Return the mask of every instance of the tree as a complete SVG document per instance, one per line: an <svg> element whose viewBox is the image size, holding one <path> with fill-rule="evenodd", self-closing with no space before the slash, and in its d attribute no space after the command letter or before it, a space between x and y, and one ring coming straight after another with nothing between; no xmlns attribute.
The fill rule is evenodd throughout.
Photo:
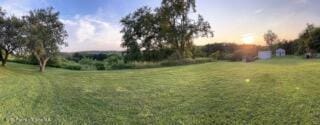
<svg viewBox="0 0 320 125"><path fill-rule="evenodd" d="M44 72L47 63L49 59L56 55L59 51L60 49L59 47L63 45L67 46L67 43L63 40L67 37L67 33L62 22L60 21L59 20L59 12L55 12L52 7L45 9L38 9L31 11L30 12L28 16L24 16L27 23L28 37L29 42L28 42L27 46L30 51L37 59L39 64L40 72Z"/></svg>
<svg viewBox="0 0 320 125"><path fill-rule="evenodd" d="M2 54L3 53L1 49L0 50L0 61L4 60L3 59Z"/></svg>
<svg viewBox="0 0 320 125"><path fill-rule="evenodd" d="M295 41L288 40L282 39L284 40L278 41L280 42L274 45L275 47L285 49L287 55L292 55L297 54L298 50L297 52L297 42Z"/></svg>
<svg viewBox="0 0 320 125"><path fill-rule="evenodd" d="M312 24L307 24L307 25L306 29L302 32L297 40L299 44L298 49L301 54L304 53L312 53L312 51L316 51L320 52L320 27L316 27Z"/></svg>
<svg viewBox="0 0 320 125"><path fill-rule="evenodd" d="M2 27L4 24L4 19L5 13L2 9L1 7L0 9L0 27ZM1 47L0 50L0 61L4 60L3 59L2 54L3 53ZM3 32L4 31L0 30L0 36L1 34L0 38L1 37ZM3 28L0 28L1 29Z"/></svg>
<svg viewBox="0 0 320 125"><path fill-rule="evenodd" d="M190 13L193 12L195 13L195 0L163 0L160 7L153 10L148 7L143 7L139 9L133 13L128 15L121 20L123 27L121 31L123 34L123 41L122 46L127 48L126 54L126 58L137 61L137 60L141 60L141 56L145 55L149 57L143 59L149 59L150 55L152 55L157 51L165 50L165 48L169 48L174 49L178 59L184 58L191 53L193 46L193 39L197 37L213 36L213 32L210 30L211 28L209 23L205 21L200 14L196 20L189 17ZM167 57L165 56L155 56L158 57ZM158 53L164 53L163 51Z"/></svg>
<svg viewBox="0 0 320 125"><path fill-rule="evenodd" d="M201 15L198 15L198 19L196 20L195 20L189 17L190 13L195 13L196 9L195 0L163 0L161 4L161 7L157 10L160 17L160 23L161 35L167 43L168 43L176 50L176 54L178 59L185 58L185 55L190 52L193 46L193 39L197 37L204 37L213 36L213 32L211 31L211 27L209 23L205 21Z"/></svg>
<svg viewBox="0 0 320 125"><path fill-rule="evenodd" d="M157 36L159 28L158 24L159 24L156 16L149 7L142 7L133 13L128 15L122 19L121 18L121 23L124 27L121 31L121 33L125 34L123 36L123 40L124 42L120 45L127 48L125 59L127 61L131 61L133 60L138 61L142 59L142 54L141 49L144 49L147 53L150 51L160 49L162 46L162 44Z"/></svg>
<svg viewBox="0 0 320 125"><path fill-rule="evenodd" d="M274 43L278 38L278 37L273 31L269 30L265 35L264 33L264 40L265 40L267 45L269 46L270 50L272 50L272 46Z"/></svg>
<svg viewBox="0 0 320 125"><path fill-rule="evenodd" d="M24 22L20 19L14 16L11 16L11 17L4 19L3 25L1 25L1 30L2 28L0 42L0 47L3 51L3 53L2 58L3 56L2 62L2 66L5 66L9 55L12 54L18 49L24 46L25 45L24 30L23 31L24 26Z"/></svg>

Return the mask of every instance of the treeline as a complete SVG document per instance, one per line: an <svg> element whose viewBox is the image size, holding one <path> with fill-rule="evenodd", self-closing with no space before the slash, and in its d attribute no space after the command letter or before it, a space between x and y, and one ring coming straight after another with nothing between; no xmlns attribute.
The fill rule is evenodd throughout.
<svg viewBox="0 0 320 125"><path fill-rule="evenodd" d="M265 41L268 46L254 45L241 44L231 43L214 43L203 46L196 46L194 45L190 47L187 53L185 53L184 58L193 58L191 59L200 58L208 58L220 60L239 61L244 57L248 57L257 58L258 51L267 50L271 50L275 56L276 49L281 48L285 50L287 55L306 56L313 58L319 57L320 47L320 27L317 27L312 24L307 24L306 28L298 35L298 38L291 40L280 39L277 34L270 30L264 35ZM145 61L170 60L177 60L175 53L175 48L168 47L166 50L167 53L164 54L163 50L154 50L150 51L142 50L140 52L140 58L138 58L134 61L140 60ZM131 56L130 54L125 56Z"/></svg>
<svg viewBox="0 0 320 125"><path fill-rule="evenodd" d="M252 56L257 55L259 49L265 49L275 51L276 48L282 48L286 50L287 54L303 55L305 54L312 55L316 55L315 53L319 52L319 27L315 27L314 25L308 24L306 29L302 31L298 38L294 40L280 40L276 34L270 30L263 36L268 47L264 47L252 45L240 45L224 43L212 44L205 47L198 47L193 44L193 40L198 37L213 37L213 32L209 23L203 19L201 15L198 15L198 18L191 18L189 14L196 14L196 9L195 0L162 0L160 7L155 8L145 7L140 8L125 17L120 21L123 26L122 32L123 34L123 41L122 46L126 49L124 58L126 62L135 61L159 61L167 59L172 60L179 60L188 58L205 57L210 57L218 55L219 59L238 60L244 56ZM203 55L200 53L206 53Z"/></svg>
<svg viewBox="0 0 320 125"><path fill-rule="evenodd" d="M0 9L0 53L0 57L2 61L2 66L5 66L9 56L14 54L15 56L28 57L32 56L36 59L39 66L40 71L42 72L44 71L48 61L59 53L60 49L60 46L64 46L68 44L64 41L67 36L67 33L62 22L59 19L59 12L53 11L55 10L51 7L44 9L36 9L29 12L29 14L21 17L12 16L8 16L4 10Z"/></svg>
<svg viewBox="0 0 320 125"><path fill-rule="evenodd" d="M280 40L276 34L270 30L263 36L268 46L248 45L242 45L231 43L216 43L203 46L198 46L194 45L193 40L199 37L213 37L213 32L209 23L199 14L196 16L189 15L197 15L196 10L195 0L162 0L160 6L155 8L145 7L140 8L124 17L120 21L123 27L121 31L123 38L121 46L126 49L123 53L109 54L102 53L94 54L83 53L65 54L60 54L60 47L68 45L65 41L67 34L63 24L59 19L59 13L52 8L31 10L27 15L21 17L9 16L0 8L0 59L4 67L10 55L15 55L13 61L23 63L39 65L40 70L42 73L47 65L54 67L64 68L76 70L99 70L114 69L143 68L180 65L201 63L222 60L238 61L245 57L255 58L259 50L272 50L274 53L276 48L281 48L285 49L288 55L307 55L314 58L320 50L320 28L310 24L300 33L298 38L294 40Z"/></svg>

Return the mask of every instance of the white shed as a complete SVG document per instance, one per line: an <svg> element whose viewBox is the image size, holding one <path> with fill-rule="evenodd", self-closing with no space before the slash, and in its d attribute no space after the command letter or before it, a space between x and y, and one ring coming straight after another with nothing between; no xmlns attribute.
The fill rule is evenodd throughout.
<svg viewBox="0 0 320 125"><path fill-rule="evenodd" d="M280 57L285 56L286 56L286 51L284 49L280 48L279 47L276 51L276 56Z"/></svg>
<svg viewBox="0 0 320 125"><path fill-rule="evenodd" d="M263 60L270 59L272 56L272 52L270 51L259 51L258 54L258 58Z"/></svg>

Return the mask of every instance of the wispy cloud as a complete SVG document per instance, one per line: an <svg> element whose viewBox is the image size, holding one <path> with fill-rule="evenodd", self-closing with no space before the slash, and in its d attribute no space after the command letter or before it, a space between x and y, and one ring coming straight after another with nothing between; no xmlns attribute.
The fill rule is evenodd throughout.
<svg viewBox="0 0 320 125"><path fill-rule="evenodd" d="M254 11L254 14L258 14L263 13L264 9L258 9Z"/></svg>
<svg viewBox="0 0 320 125"><path fill-rule="evenodd" d="M48 7L49 5L47 1L45 0L2 0L4 1L0 1L0 5L9 15L13 15L20 16L24 15L28 13L28 11L32 10L32 8Z"/></svg>
<svg viewBox="0 0 320 125"><path fill-rule="evenodd" d="M305 4L309 1L307 0L292 0L294 3L299 4Z"/></svg>
<svg viewBox="0 0 320 125"><path fill-rule="evenodd" d="M66 40L69 46L61 49L64 51L72 51L95 50L121 50L122 48L120 47L121 41L120 27L118 24L114 24L104 20L102 16L103 16L100 9L98 9L97 13L89 15L76 15L72 18L66 19L60 19L64 24L69 36ZM50 6L47 0L5 0L0 2L1 7L6 10L6 12L10 15L22 16L27 14L31 10L35 8L41 8Z"/></svg>

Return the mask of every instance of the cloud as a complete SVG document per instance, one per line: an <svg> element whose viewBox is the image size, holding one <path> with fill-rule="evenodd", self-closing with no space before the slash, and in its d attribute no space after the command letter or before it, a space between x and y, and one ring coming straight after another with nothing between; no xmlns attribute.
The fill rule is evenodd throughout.
<svg viewBox="0 0 320 125"><path fill-rule="evenodd" d="M121 42L121 36L120 29L121 29L119 25L108 22L103 19L104 13L103 15L101 9L98 9L97 13L90 15L76 15L72 18L66 19L60 19L64 24L69 36L66 40L69 46L67 47L63 47L61 51L74 51L95 50L123 50L120 46ZM42 8L50 6L47 0L4 0L0 2L1 7L7 11L8 15L22 16L27 14L31 10L35 8Z"/></svg>
<svg viewBox="0 0 320 125"><path fill-rule="evenodd" d="M90 16L76 16L72 19L62 20L63 24L64 23L69 36L67 39L69 46L65 48L63 48L63 51L73 51L94 50L122 50L121 46L120 48L121 40L122 36L120 32L121 29L119 25L113 24L103 20L95 18L96 17Z"/></svg>
<svg viewBox="0 0 320 125"><path fill-rule="evenodd" d="M254 14L259 14L263 12L265 10L263 9L258 9L254 11Z"/></svg>
<svg viewBox="0 0 320 125"><path fill-rule="evenodd" d="M32 10L32 8L48 7L49 5L47 1L45 0L2 0L4 1L0 1L0 4L3 9L10 15L22 16L27 14L28 12L28 11Z"/></svg>
<svg viewBox="0 0 320 125"><path fill-rule="evenodd" d="M305 4L309 1L307 0L292 0L295 2L293 3L300 4Z"/></svg>

